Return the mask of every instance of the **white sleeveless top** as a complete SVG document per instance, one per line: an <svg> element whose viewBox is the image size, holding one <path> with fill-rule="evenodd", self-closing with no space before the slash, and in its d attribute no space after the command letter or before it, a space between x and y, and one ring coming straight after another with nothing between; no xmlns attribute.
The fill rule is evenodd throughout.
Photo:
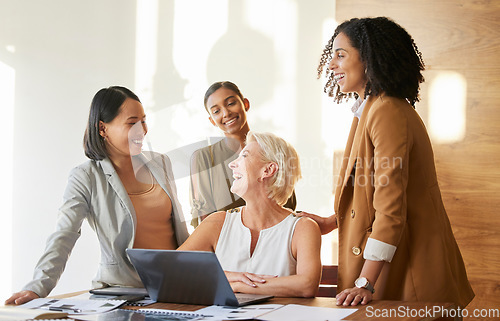
<svg viewBox="0 0 500 321"><path fill-rule="evenodd" d="M297 223L300 218L292 214L288 216L279 223L271 227L261 231L255 248L252 256L250 256L251 234L249 229L243 225L241 218L241 208L227 210L225 220L218 241L215 252L224 271L247 272L258 274L262 274L282 276L296 275L296 260L293 256L291 247L293 234Z"/></svg>

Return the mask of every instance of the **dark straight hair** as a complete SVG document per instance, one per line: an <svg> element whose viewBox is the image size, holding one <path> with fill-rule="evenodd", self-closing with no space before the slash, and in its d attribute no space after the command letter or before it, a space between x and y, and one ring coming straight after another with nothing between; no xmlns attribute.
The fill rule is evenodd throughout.
<svg viewBox="0 0 500 321"><path fill-rule="evenodd" d="M234 91L243 101L244 97L241 92L237 85L229 81L220 81L212 84L207 90L204 97L204 106L208 113L208 109L207 102L210 96L216 91L222 87L229 89L233 91Z"/></svg>
<svg viewBox="0 0 500 321"><path fill-rule="evenodd" d="M116 86L111 86L111 87L100 89L95 95L91 103L87 127L85 131L83 143L84 147L85 155L92 160L102 160L108 156L104 140L99 131L99 122L109 123L119 114L120 108L126 99L129 98L140 102L139 98L130 90L124 87Z"/></svg>

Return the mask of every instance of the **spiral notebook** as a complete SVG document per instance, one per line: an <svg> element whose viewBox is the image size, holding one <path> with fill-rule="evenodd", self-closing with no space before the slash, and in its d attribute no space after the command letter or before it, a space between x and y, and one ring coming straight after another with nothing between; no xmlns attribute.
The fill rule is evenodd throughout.
<svg viewBox="0 0 500 321"><path fill-rule="evenodd" d="M199 320L203 319L204 315L199 313L192 312L186 311L164 310L148 310L150 311L133 310L117 309L112 311L101 314L98 315L98 321L115 321L119 320L142 321L168 321L173 320L177 321L188 320ZM81 320L85 320L85 316L79 316L78 319Z"/></svg>

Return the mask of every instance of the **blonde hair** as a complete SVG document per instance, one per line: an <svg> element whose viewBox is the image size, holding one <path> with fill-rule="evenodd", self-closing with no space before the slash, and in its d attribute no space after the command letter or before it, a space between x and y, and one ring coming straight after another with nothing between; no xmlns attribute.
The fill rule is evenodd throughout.
<svg viewBox="0 0 500 321"><path fill-rule="evenodd" d="M250 131L247 135L246 142L257 142L261 150L261 157L264 162L272 162L277 164L278 168L270 181L268 189L268 197L276 201L279 205L283 206L287 201L293 192L295 183L302 177L299 158L295 148L283 139L271 133L258 133Z"/></svg>

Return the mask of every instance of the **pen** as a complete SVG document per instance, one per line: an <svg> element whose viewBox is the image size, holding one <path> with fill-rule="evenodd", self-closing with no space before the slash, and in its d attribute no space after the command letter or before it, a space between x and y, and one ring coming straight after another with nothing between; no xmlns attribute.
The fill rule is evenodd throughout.
<svg viewBox="0 0 500 321"><path fill-rule="evenodd" d="M49 307L49 310L52 311L68 312L79 313L83 311L80 309L67 308L61 307Z"/></svg>

